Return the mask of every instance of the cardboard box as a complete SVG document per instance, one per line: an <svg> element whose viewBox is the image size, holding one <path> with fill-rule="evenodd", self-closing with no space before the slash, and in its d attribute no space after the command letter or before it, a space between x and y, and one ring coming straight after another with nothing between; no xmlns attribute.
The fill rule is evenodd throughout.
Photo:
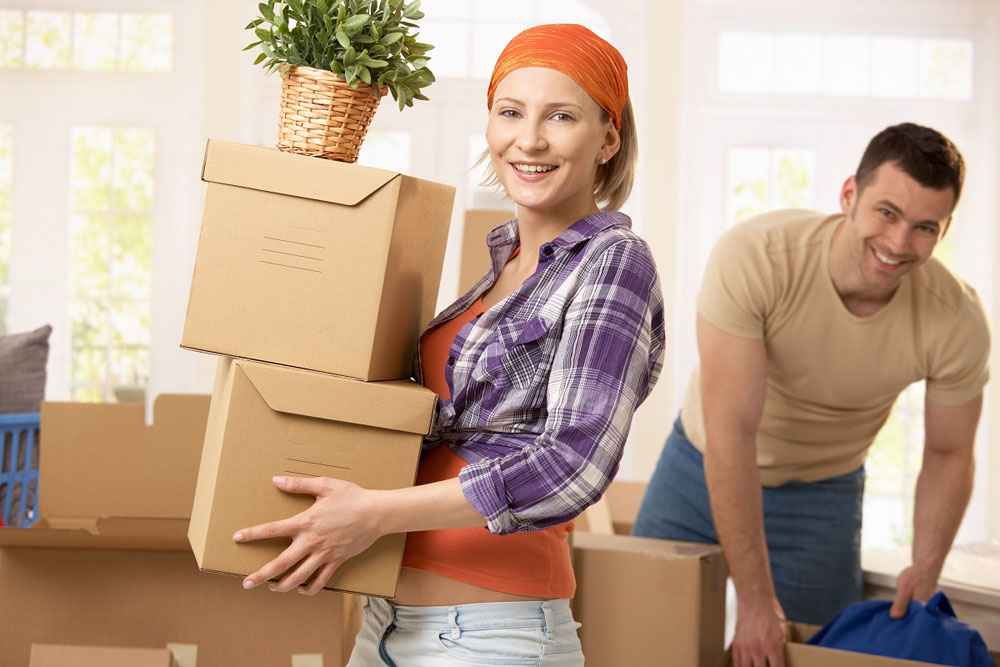
<svg viewBox="0 0 1000 667"><path fill-rule="evenodd" d="M607 533L607 525L610 521L613 533L617 535L631 535L634 524L647 486L646 482L623 481L615 480L608 488L600 503L604 507L593 506L584 513L583 520L577 521L577 530L592 533Z"/></svg>
<svg viewBox="0 0 1000 667"><path fill-rule="evenodd" d="M719 667L724 659L725 591L727 570L721 549L717 546L675 542L626 536L573 533L573 554L578 589L573 602L574 617L582 624L580 635L588 667L652 666L667 665L674 667Z"/></svg>
<svg viewBox="0 0 1000 667"><path fill-rule="evenodd" d="M155 398L153 425L146 426L143 404L107 404L46 401L41 407L39 503L41 520L31 529L0 528L0 546L80 547L169 550L189 550L186 535L209 407L209 396L163 394Z"/></svg>
<svg viewBox="0 0 1000 667"><path fill-rule="evenodd" d="M274 475L326 476L352 481L366 488L389 489L413 485L424 435L430 431L436 399L434 392L408 381L363 382L327 374L245 360L222 358L218 369L188 537L200 567L207 571L244 575L252 573L287 548L287 539L238 544L231 539L236 530L292 516L312 506L313 497L280 492L271 482ZM329 588L387 597L394 595L406 536L401 534L384 537L340 567Z"/></svg>
<svg viewBox="0 0 1000 667"><path fill-rule="evenodd" d="M234 579L200 574L191 553L26 548L0 550L0 664L4 667L28 667L31 644L99 645L132 648L166 647L175 652L182 667L266 667L303 665L337 667L344 664L352 641L343 630L345 603L351 596L329 594L313 597L272 593L265 588L245 592Z"/></svg>
<svg viewBox="0 0 1000 667"><path fill-rule="evenodd" d="M516 217L513 212L506 210L484 209L470 209L465 213L462 237L462 248L460 261L459 294L463 294L476 284L490 269L491 261L489 250L486 241L487 236L492 229Z"/></svg>
<svg viewBox="0 0 1000 667"><path fill-rule="evenodd" d="M296 366L368 380L410 378L413 353L421 328L433 318L455 188L391 172L253 146L209 141L201 178L208 183L201 233L181 346L193 349Z"/></svg>
<svg viewBox="0 0 1000 667"><path fill-rule="evenodd" d="M29 667L180 667L174 660L173 655L169 649L153 649L35 644L31 648Z"/></svg>

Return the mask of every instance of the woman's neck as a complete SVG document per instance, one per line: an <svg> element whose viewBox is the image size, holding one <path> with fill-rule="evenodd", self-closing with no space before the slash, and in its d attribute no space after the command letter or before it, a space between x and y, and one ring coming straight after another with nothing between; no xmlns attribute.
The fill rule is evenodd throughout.
<svg viewBox="0 0 1000 667"><path fill-rule="evenodd" d="M561 207L562 210L547 209L542 211L526 207L518 206L517 211L519 239L521 250L519 259L532 258L537 258L541 246L555 239L579 220L600 210L592 198L588 201L580 203L574 206Z"/></svg>

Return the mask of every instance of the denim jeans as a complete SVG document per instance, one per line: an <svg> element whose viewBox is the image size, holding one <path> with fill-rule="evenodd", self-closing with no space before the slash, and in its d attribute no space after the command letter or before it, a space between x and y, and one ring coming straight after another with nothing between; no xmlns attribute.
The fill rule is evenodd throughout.
<svg viewBox="0 0 1000 667"><path fill-rule="evenodd" d="M574 621L568 600L487 603L428 607L398 606L380 598L369 598L362 623L348 667L446 667L450 665L577 667L585 665L578 633L579 624Z"/></svg>
<svg viewBox="0 0 1000 667"><path fill-rule="evenodd" d="M829 621L843 608L862 599L863 587L860 559L860 543L865 472L861 468L845 475L810 483L791 482L777 487L763 487L764 528L772 574L778 598L789 620L821 625ZM702 455L688 439L678 417L664 448L645 495L633 531L633 535L692 542L719 543L710 509Z"/></svg>

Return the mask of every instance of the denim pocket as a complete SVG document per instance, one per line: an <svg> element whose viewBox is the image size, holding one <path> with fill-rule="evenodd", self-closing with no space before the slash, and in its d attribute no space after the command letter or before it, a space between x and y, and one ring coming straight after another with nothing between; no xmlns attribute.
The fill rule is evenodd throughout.
<svg viewBox="0 0 1000 667"><path fill-rule="evenodd" d="M438 635L438 641L451 659L476 665L538 665L542 656L545 637L541 628L503 628L501 629L484 629L462 630L459 637L453 637L450 632L443 632Z"/></svg>

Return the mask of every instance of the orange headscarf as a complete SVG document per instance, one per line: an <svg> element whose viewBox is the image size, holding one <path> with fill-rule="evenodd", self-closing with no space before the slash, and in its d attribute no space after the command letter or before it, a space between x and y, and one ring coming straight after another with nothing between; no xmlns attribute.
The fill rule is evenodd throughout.
<svg viewBox="0 0 1000 667"><path fill-rule="evenodd" d="M488 108L492 108L495 91L501 80L514 70L527 67L540 67L554 69L570 77L594 99L610 116L616 129L621 129L621 117L628 98L627 66L622 56L616 48L584 26L576 24L548 24L526 29L514 37L499 56L488 89Z"/></svg>

